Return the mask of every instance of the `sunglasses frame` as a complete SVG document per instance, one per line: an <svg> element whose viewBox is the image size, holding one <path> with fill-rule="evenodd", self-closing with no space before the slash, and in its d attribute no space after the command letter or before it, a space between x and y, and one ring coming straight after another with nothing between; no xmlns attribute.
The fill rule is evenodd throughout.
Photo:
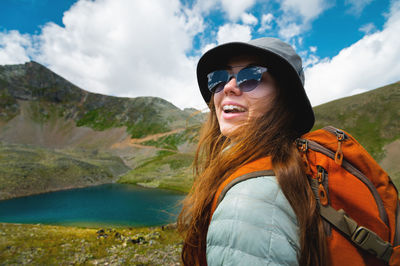
<svg viewBox="0 0 400 266"><path fill-rule="evenodd" d="M224 86L234 77L236 80L237 85L242 92L249 92L253 90L260 84L262 77L263 74L268 71L268 67L254 65L250 65L243 68L237 73L229 73L229 71L225 69L216 70L211 72L207 74L208 82L208 88L211 93L217 93L223 90ZM210 75L213 74L213 75L217 72L226 72L227 74L227 78L224 82L224 80L220 81L214 85L210 88ZM241 72L245 70L245 71L250 69L252 68L256 68L258 73L256 77L258 78L244 79L238 79L238 75L240 77ZM256 84L246 89L241 86L244 82L249 81L249 80L256 81ZM244 66L234 66L236 67L231 67L233 68L242 67Z"/></svg>

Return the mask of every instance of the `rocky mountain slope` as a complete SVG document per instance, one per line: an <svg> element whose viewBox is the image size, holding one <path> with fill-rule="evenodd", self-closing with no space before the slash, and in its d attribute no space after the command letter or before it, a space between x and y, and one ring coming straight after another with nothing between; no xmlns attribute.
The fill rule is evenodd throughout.
<svg viewBox="0 0 400 266"><path fill-rule="evenodd" d="M16 189L22 181L33 193L37 193L66 188L64 177L57 176L54 171L62 160L80 162L76 164L77 172L70 171L71 179L67 187L85 186L100 183L117 181L121 175L131 169L155 160L171 157L168 161L175 165L168 170L164 166L164 173L171 176L176 164L175 156L192 152L194 146L192 134L194 128L198 128L203 115L191 116L196 111L191 109L181 110L163 99L154 97L123 98L91 93L79 88L38 63L30 62L25 64L0 66L0 165L0 182L7 180L9 187L0 186L0 199L30 194L27 189ZM21 168L36 169L30 162L32 154L42 162L40 174L44 175L39 184L36 171L22 171ZM162 137L171 139L173 134L181 136L167 147L154 145L148 142ZM110 163L90 164L94 170L88 173L87 166L88 161L98 161L98 153L109 156ZM124 182L137 182L125 178ZM56 160L46 165L46 160ZM98 176L99 171L106 174Z"/></svg>
<svg viewBox="0 0 400 266"><path fill-rule="evenodd" d="M2 123L12 123L8 130L8 134L2 134L2 139L11 141L11 134L18 130L19 122L24 122L28 119L41 125L62 127L73 121L76 127L90 128L97 131L124 127L124 131L133 138L139 138L151 134L165 132L191 124L198 118L189 119L190 113L181 110L170 103L160 98L151 97L126 98L109 96L88 92L77 87L38 63L30 62L23 65L0 66L0 107ZM65 145L70 146L71 142L57 140L57 144L49 142L40 144L51 146L56 145L61 148ZM69 138L73 139L77 132L72 132ZM23 137L14 140L19 142L23 141ZM61 126L59 120L63 120Z"/></svg>

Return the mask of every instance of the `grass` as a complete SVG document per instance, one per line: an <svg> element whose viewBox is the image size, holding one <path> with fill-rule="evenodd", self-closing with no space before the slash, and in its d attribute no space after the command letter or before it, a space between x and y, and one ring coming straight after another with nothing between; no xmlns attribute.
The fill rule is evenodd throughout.
<svg viewBox="0 0 400 266"><path fill-rule="evenodd" d="M195 142L197 139L198 135L199 127L190 127L192 128L188 128L183 131L173 134L159 138L155 140L151 140L141 143L144 145L153 146L164 149L174 150L178 151L179 145L181 145L188 142Z"/></svg>
<svg viewBox="0 0 400 266"><path fill-rule="evenodd" d="M357 139L378 162L385 156L384 151L384 146L400 138L400 104L400 83L396 83L371 91L337 100L318 106L314 108L316 119L316 123L313 129L321 128L328 125L332 125L338 127L347 131Z"/></svg>
<svg viewBox="0 0 400 266"><path fill-rule="evenodd" d="M164 122L141 122L143 121L132 124L128 124L127 126L127 130L129 134L130 134L132 138L139 138L144 137L148 135L166 132L170 130L168 127L166 127Z"/></svg>
<svg viewBox="0 0 400 266"><path fill-rule="evenodd" d="M17 102L15 98L5 91L3 91L0 95L0 119L6 122L10 120L16 116L19 112L19 107ZM1 82L0 83L0 87L2 87Z"/></svg>
<svg viewBox="0 0 400 266"><path fill-rule="evenodd" d="M100 131L115 127L127 126L127 131L131 136L133 138L140 138L149 135L159 133L166 132L170 130L160 118L156 115L144 114L147 117L138 122L138 118L128 118L124 120L126 121L121 121L121 113L123 113L122 106L113 106L116 105L111 103L107 106L102 106L98 108L86 111L80 119L76 123L78 127L83 126L87 126ZM143 114L140 114L141 117Z"/></svg>
<svg viewBox="0 0 400 266"><path fill-rule="evenodd" d="M9 145L2 144L0 147L0 199L3 199L40 193L67 188L80 187L112 182L119 175L130 170L124 164L120 158L102 153L95 153L83 150L53 150L37 147L25 145Z"/></svg>
<svg viewBox="0 0 400 266"><path fill-rule="evenodd" d="M134 169L121 176L121 177L117 182L122 183L137 184L142 186L155 187L179 191L184 192L188 192L192 186L193 180L190 166L191 166L193 159L193 154L186 154L176 153L169 151L160 151L158 155L148 160Z"/></svg>
<svg viewBox="0 0 400 266"><path fill-rule="evenodd" d="M18 224L0 223L0 264L5 265L68 265L72 264L83 265L106 265L110 264L117 265L178 265L181 248L181 238L174 227L130 228L85 228L62 226Z"/></svg>
<svg viewBox="0 0 400 266"><path fill-rule="evenodd" d="M76 123L78 127L83 126L91 127L96 130L101 131L111 128L124 126L124 124L116 118L120 110L118 109L108 108L103 106L98 108L87 111L84 114Z"/></svg>

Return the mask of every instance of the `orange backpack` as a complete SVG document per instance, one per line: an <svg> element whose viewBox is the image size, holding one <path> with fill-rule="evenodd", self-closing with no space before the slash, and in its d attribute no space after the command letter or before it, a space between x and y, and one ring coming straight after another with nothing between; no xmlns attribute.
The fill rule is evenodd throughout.
<svg viewBox="0 0 400 266"><path fill-rule="evenodd" d="M306 134L296 141L306 167L307 174L310 178L310 184L318 202L320 214L327 223L328 245L332 266L353 265L400 265L400 220L398 216L400 212L398 194L397 190L387 174L355 139L349 134L333 127L327 127ZM214 197L212 208L212 214L230 187L242 181L264 175L272 175L272 164L270 158L265 157L243 166L222 183Z"/></svg>

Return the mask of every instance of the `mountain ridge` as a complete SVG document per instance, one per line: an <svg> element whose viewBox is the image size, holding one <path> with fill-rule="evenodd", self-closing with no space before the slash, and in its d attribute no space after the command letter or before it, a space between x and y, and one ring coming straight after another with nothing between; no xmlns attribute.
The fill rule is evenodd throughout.
<svg viewBox="0 0 400 266"><path fill-rule="evenodd" d="M383 158L384 152L383 147L388 144L400 138L400 82L396 82L370 91L336 100L314 107L316 122L313 129L321 128L329 123L338 126L354 135L359 142L364 145L374 158L379 161Z"/></svg>
<svg viewBox="0 0 400 266"><path fill-rule="evenodd" d="M189 119L188 111L182 110L165 100L157 97L138 97L134 98L110 96L88 92L76 86L50 70L35 62L29 62L21 65L0 66L0 101L2 108L3 120L8 121L17 115L19 110L18 100L34 102L42 102L46 104L36 114L39 120L47 120L49 111L57 112L61 117L73 119L78 126L86 126L96 130L102 130L114 127L126 126L128 132L133 137L142 137L146 135L170 131L177 126L184 127L185 119Z"/></svg>
<svg viewBox="0 0 400 266"><path fill-rule="evenodd" d="M181 110L166 100L156 97L141 97L133 98L109 96L93 93L83 90L36 62L30 62L20 65L0 66L0 149L0 183L9 183L8 194L0 188L0 199L61 189L65 187L64 180L59 179L51 180L47 174L58 172L63 166L57 162L48 165L44 163L40 164L45 170L39 171L45 175L42 181L38 179L38 171L34 170L28 173L23 169L38 169L38 164L30 168L27 152L17 152L13 160L8 160L9 145L13 145L15 150L29 149L29 153L48 154L43 158L56 158L54 151L63 152L67 149L73 151L63 156L83 167L71 172L71 181L77 186L93 185L104 182L116 182L122 174L150 161L163 160L175 165L175 160L167 159L183 152L191 151L194 144L185 137L180 137L179 144L174 139L174 145L168 147L140 144L133 145L135 139L145 141L147 136L156 136L171 139L171 134L184 136L187 128L198 127L202 119L202 115L192 117L193 109ZM96 153L106 153L111 156L109 166L97 165L86 168L88 161L97 161ZM31 191L16 189L20 183L35 183L38 188ZM173 170L168 167L166 174L173 177ZM100 181L95 175L100 172L105 173ZM10 183L9 175L16 180ZM37 147L41 147L41 151L36 153ZM88 180L80 182L79 177ZM8 165L16 165L12 170ZM180 144L184 144L181 152ZM178 127L183 130L175 131Z"/></svg>

